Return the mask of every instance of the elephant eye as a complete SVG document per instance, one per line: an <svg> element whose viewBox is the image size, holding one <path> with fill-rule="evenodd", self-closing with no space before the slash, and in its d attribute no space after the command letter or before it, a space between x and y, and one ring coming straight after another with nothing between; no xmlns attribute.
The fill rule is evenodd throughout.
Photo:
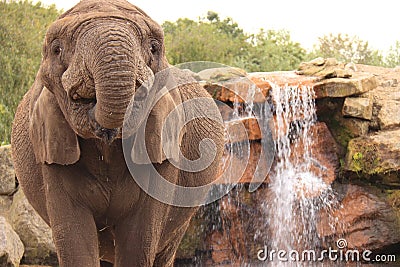
<svg viewBox="0 0 400 267"><path fill-rule="evenodd" d="M58 55L57 56L61 54L62 50L62 48L61 44L59 40L54 40L51 45L51 51L54 55Z"/></svg>
<svg viewBox="0 0 400 267"><path fill-rule="evenodd" d="M158 41L154 40L153 39L150 43L150 50L152 54L154 54L159 51L160 47L160 45Z"/></svg>

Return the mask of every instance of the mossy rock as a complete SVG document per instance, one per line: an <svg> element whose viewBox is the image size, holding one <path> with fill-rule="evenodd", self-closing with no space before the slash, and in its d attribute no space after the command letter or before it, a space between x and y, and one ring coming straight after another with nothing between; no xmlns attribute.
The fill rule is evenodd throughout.
<svg viewBox="0 0 400 267"><path fill-rule="evenodd" d="M393 184L400 184L400 161L398 160L400 157L400 129L395 130L380 132L374 135L360 137L353 139L348 143L347 154L345 158L345 168L350 171L357 172L369 175L379 175L384 178L386 177L388 181Z"/></svg>

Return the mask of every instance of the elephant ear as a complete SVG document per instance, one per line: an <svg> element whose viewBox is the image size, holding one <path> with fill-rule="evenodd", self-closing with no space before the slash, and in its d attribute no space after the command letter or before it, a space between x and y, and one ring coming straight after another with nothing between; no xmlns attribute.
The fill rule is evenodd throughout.
<svg viewBox="0 0 400 267"><path fill-rule="evenodd" d="M66 165L72 164L78 161L80 156L80 151L77 136L64 117L53 94L44 86L39 96L33 107L30 118L29 132L33 147L37 163L57 164Z"/></svg>
<svg viewBox="0 0 400 267"><path fill-rule="evenodd" d="M162 96L150 112L147 121L145 120L139 128L134 140L131 155L132 161L137 164L161 163L168 158L170 160L177 162L179 158L181 142L185 131L183 126L185 121L183 109L180 105L182 102L179 91L178 89L168 90L164 87L162 91Z"/></svg>

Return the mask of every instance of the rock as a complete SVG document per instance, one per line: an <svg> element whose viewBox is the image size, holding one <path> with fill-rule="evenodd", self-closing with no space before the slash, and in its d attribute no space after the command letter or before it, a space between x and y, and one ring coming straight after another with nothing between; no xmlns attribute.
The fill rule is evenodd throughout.
<svg viewBox="0 0 400 267"><path fill-rule="evenodd" d="M264 72L250 73L245 77L237 77L225 81L213 82L209 82L204 85L204 87L210 94L214 98L223 102L234 102L236 101L240 103L249 102L249 92L254 91L253 103L264 103L269 96L269 92L273 86L278 86L284 89L288 87L293 87L294 90L301 90L306 86L312 86L317 81L317 77L310 77L298 75L293 71L283 71L281 72Z"/></svg>
<svg viewBox="0 0 400 267"><path fill-rule="evenodd" d="M233 102L244 103L252 100L255 103L263 103L266 99L264 94L257 87L252 81L246 78L235 78L226 81L214 82L209 82L203 86L210 94L213 98L223 102ZM254 93L254 97L251 99L249 97L249 93L252 89Z"/></svg>
<svg viewBox="0 0 400 267"><path fill-rule="evenodd" d="M325 64L326 61L327 60L321 57L317 57L319 58L316 58L310 61L309 63L316 66L321 66Z"/></svg>
<svg viewBox="0 0 400 267"><path fill-rule="evenodd" d="M352 138L363 136L368 134L370 122L368 121L363 120L355 118L342 118L344 119L340 119L341 123L342 126L346 128L346 129L350 134Z"/></svg>
<svg viewBox="0 0 400 267"><path fill-rule="evenodd" d="M345 70L353 71L357 71L358 70L356 64L352 63L354 62L350 62L345 65Z"/></svg>
<svg viewBox="0 0 400 267"><path fill-rule="evenodd" d="M371 90L377 87L377 81L374 75L366 73L360 73L358 72L353 74L352 78L347 79L343 78L335 78L323 80L315 84L314 88L317 98L332 97L332 98L352 96L361 94Z"/></svg>
<svg viewBox="0 0 400 267"><path fill-rule="evenodd" d="M366 97L373 100L373 113L372 122L373 128L379 130L392 129L396 127L400 127L400 86L398 82L400 79L400 73L394 69L379 67L364 65L357 65L358 69L365 72L373 73L376 77L377 82L380 86L362 95L362 97Z"/></svg>
<svg viewBox="0 0 400 267"><path fill-rule="evenodd" d="M342 109L344 101L344 98L325 98L321 99L317 99L316 103L318 120L326 123L329 129L337 143L340 147L340 155L342 158L346 154L348 142L352 139L361 136L368 134L371 122L366 120L355 118L347 118L343 117L342 113Z"/></svg>
<svg viewBox="0 0 400 267"><path fill-rule="evenodd" d="M345 161L345 169L356 172L362 172L370 175L375 174L383 174L391 172L398 172L400 169L400 129L397 130L383 131L377 133L373 135L360 137L351 140L348 145L348 149Z"/></svg>
<svg viewBox="0 0 400 267"><path fill-rule="evenodd" d="M225 129L231 133L235 133L235 140L237 141L250 140L260 140L262 136L260 128L256 118L252 117L253 118L246 118L225 122ZM245 127L243 128L247 131L240 131L241 127ZM240 136L236 136L241 133L244 135Z"/></svg>
<svg viewBox="0 0 400 267"><path fill-rule="evenodd" d="M6 217L8 216L8 212L10 207L12 203L12 196L5 196L0 195L0 216L4 216Z"/></svg>
<svg viewBox="0 0 400 267"><path fill-rule="evenodd" d="M389 129L393 128L398 127L400 126L400 99L399 99L395 100L388 100L383 103L378 115L378 122L381 130L382 129ZM400 94L399 93L399 98L400 98Z"/></svg>
<svg viewBox="0 0 400 267"><path fill-rule="evenodd" d="M311 155L312 165L311 170L316 176L321 177L326 184L330 184L335 180L338 167L338 148L334 139L325 123L321 122L318 122L310 128L309 134L313 137L313 142L311 145ZM261 142L250 142L250 150L248 163L238 183L251 183L257 166L259 167L267 173L263 168L268 166L263 166L259 164L261 152ZM231 156L226 152L223 157L226 159L221 161L225 163L227 158L233 161L233 166L238 166L244 163L243 159L235 155ZM291 146L292 151L298 150L303 151L303 144L299 142L299 144ZM304 160L303 153L296 158L291 160L301 163ZM269 183L269 177L267 176L264 181L264 183ZM224 164L221 164L220 169L221 173L224 169ZM221 181L221 183L232 183L232 181ZM294 151L293 155L299 154ZM238 177L231 177L234 179ZM319 192L315 192L317 195Z"/></svg>
<svg viewBox="0 0 400 267"><path fill-rule="evenodd" d="M278 86L282 88L290 87L300 89L306 86L312 87L315 82L318 81L318 77L310 77L299 75L294 71L278 71L274 72L263 72L249 73L247 77L250 80L259 88L264 96L268 97L270 89L274 86Z"/></svg>
<svg viewBox="0 0 400 267"><path fill-rule="evenodd" d="M338 63L336 59L332 58L326 58L328 59L320 58L316 58L316 59L306 62L301 63L298 69L298 74L303 75L319 77L321 79L326 79L338 77L339 78L348 78L352 76L352 72L348 68L346 69L344 64Z"/></svg>
<svg viewBox="0 0 400 267"><path fill-rule="evenodd" d="M198 256L196 252L204 250L205 235L202 227L207 223L208 215L206 212L209 210L209 207L202 206L204 207L199 208L195 215L192 218L183 238L182 239L178 249L176 253L176 258L181 260L188 261L193 261Z"/></svg>
<svg viewBox="0 0 400 267"><path fill-rule="evenodd" d="M381 83L381 86L384 87L394 87L398 86L398 82L397 79L390 79L388 80L387 80Z"/></svg>
<svg viewBox="0 0 400 267"><path fill-rule="evenodd" d="M260 159L261 151L262 147L260 142L251 142L250 145L249 158L246 166L245 164L247 160L242 158L244 157L236 154L230 155L227 150L224 151L223 158L219 167L219 173L216 177L220 177L223 172L226 171L227 166L225 164L228 160L232 162L232 166L241 166L245 167L244 170L238 167L233 169L232 172L238 171L237 175L230 175L223 177L228 180L221 180L215 183L228 184L236 184L237 182L242 183L249 183L253 180L255 171L258 164L261 169L263 174L268 172L263 168L267 168L269 166L265 166L258 163ZM237 179L239 175L241 175L240 179ZM265 180L266 183L269 180Z"/></svg>
<svg viewBox="0 0 400 267"><path fill-rule="evenodd" d="M339 167L338 148L334 138L333 137L326 124L322 122L319 122L312 126L310 130L310 134L314 137L311 145L311 149L312 153L311 155L314 160L311 170L313 172L318 176L327 184L331 184L336 178L336 172Z"/></svg>
<svg viewBox="0 0 400 267"><path fill-rule="evenodd" d="M244 77L248 74L243 70L239 68L229 67L221 67L219 68L211 68L203 70L197 73L198 76L200 80L207 81L214 81L212 82L224 81L239 77Z"/></svg>
<svg viewBox="0 0 400 267"><path fill-rule="evenodd" d="M4 266L11 267L15 266L18 267L21 259L24 253L24 246L19 237L14 231L11 226L4 217L0 216L0 266Z"/></svg>
<svg viewBox="0 0 400 267"><path fill-rule="evenodd" d="M232 259L235 259L235 255L233 253L231 244L230 244L228 239L222 233L218 231L214 231L209 237L207 241L210 245L209 249L211 253L211 261L212 261L210 266L220 265L221 264L230 264Z"/></svg>
<svg viewBox="0 0 400 267"><path fill-rule="evenodd" d="M391 202L393 197L382 196L381 191L376 188L366 186L346 185L337 184L336 190L339 194L340 202L337 208L333 209L329 214L325 212L321 212L321 220L317 228L320 236L325 238L330 237L329 239L334 242L339 238L344 238L347 242L347 248L360 250L365 249L374 250L378 250L400 242L400 213ZM329 217L334 218L333 222ZM399 202L396 206L399 207Z"/></svg>
<svg viewBox="0 0 400 267"><path fill-rule="evenodd" d="M57 261L56 251L52 239L51 229L48 226L28 202L22 190L18 190L18 192L14 195L14 199L10 209L10 221L14 229L18 234L24 244L25 248L24 259L25 263L34 264L44 264L42 263L52 264Z"/></svg>
<svg viewBox="0 0 400 267"><path fill-rule="evenodd" d="M0 146L0 195L7 195L11 194L15 191L16 185L15 178L15 174L11 158L11 148L10 144L5 146Z"/></svg>
<svg viewBox="0 0 400 267"><path fill-rule="evenodd" d="M369 98L347 97L344 102L343 108L342 111L343 116L346 116L358 118L369 120L371 120L372 116L372 102Z"/></svg>

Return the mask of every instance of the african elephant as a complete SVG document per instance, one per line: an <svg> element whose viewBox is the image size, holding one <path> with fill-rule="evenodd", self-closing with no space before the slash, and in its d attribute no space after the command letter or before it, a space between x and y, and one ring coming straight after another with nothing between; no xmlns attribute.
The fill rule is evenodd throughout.
<svg viewBox="0 0 400 267"><path fill-rule="evenodd" d="M137 98L138 103L151 103L152 97L172 79L180 80L181 71L175 70L159 77L155 75L170 68L166 59L161 27L140 9L123 0L97 1L88 0L81 2L58 18L48 29L43 46L43 59L34 84L26 94L18 107L13 125L12 138L13 157L17 178L28 200L39 214L51 227L60 265L64 267L92 267L108 262L120 267L143 266L172 266L178 245L197 207L170 205L151 197L137 184L128 168L122 145L124 140L121 133L125 115L131 100ZM207 105L199 105L195 108L198 113L205 111L218 115L218 109L208 93L196 83L178 84L174 90L168 90L148 112L146 121L145 111L132 118L139 128L146 128L145 143L149 161L132 160L132 164L139 170L145 166L152 166L165 180L181 186L195 187L212 182L216 177L223 148L223 125L215 120L204 117L197 117L186 123L182 131L171 131L180 133L179 142L171 143L188 161L194 161L201 157L200 142L206 138L214 142L215 156L207 168L197 171L183 170L171 162L162 149L161 128L168 112L186 101L200 98L208 100ZM147 177L150 187L157 185L151 173ZM134 130L130 137L135 142L136 134ZM181 112L183 117L189 110L183 108ZM152 81L143 86L146 80ZM134 155L134 144L131 148Z"/></svg>

